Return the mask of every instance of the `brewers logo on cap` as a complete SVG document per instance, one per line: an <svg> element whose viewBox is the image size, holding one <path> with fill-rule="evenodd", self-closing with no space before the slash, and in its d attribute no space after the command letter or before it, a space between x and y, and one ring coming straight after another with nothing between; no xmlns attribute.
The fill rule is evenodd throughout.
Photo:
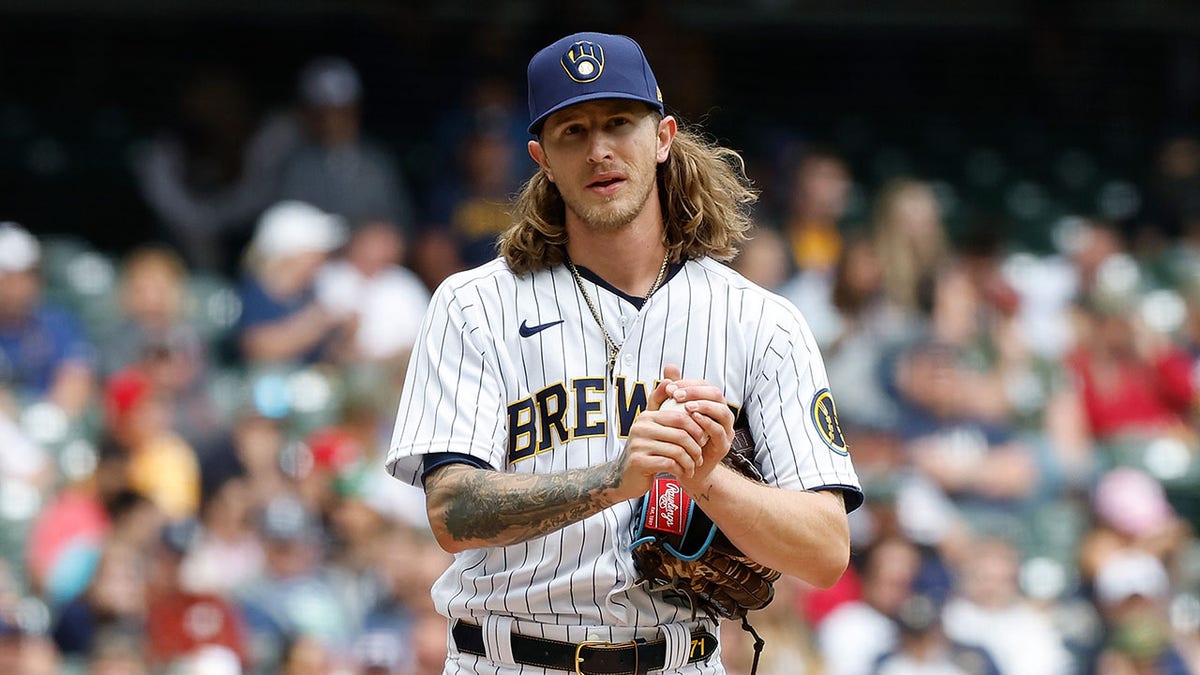
<svg viewBox="0 0 1200 675"><path fill-rule="evenodd" d="M577 41L563 56L560 62L570 78L578 83L586 83L596 80L602 73L604 66L604 54L603 49L599 44L589 41Z"/></svg>
<svg viewBox="0 0 1200 675"><path fill-rule="evenodd" d="M816 393L811 406L811 417L820 435L828 447L841 455L848 455L849 451L837 418L836 407L829 389L825 388Z"/></svg>
<svg viewBox="0 0 1200 675"><path fill-rule="evenodd" d="M542 126L550 115L566 107L588 101L603 99L625 99L645 102L662 115L666 114L656 80L639 45L628 36L586 32L566 36L538 51L530 61L528 68L528 100L530 115L529 132L539 136Z"/></svg>

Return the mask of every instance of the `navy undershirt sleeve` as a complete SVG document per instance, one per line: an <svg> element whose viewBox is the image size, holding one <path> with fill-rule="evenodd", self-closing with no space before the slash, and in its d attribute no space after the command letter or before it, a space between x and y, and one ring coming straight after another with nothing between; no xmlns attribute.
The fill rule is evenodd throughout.
<svg viewBox="0 0 1200 675"><path fill-rule="evenodd" d="M444 465L456 463L462 463L470 465L480 469L491 470L495 469L484 461L476 457L462 453L445 452L447 453L432 453L424 455L423 459L422 484L431 471Z"/></svg>

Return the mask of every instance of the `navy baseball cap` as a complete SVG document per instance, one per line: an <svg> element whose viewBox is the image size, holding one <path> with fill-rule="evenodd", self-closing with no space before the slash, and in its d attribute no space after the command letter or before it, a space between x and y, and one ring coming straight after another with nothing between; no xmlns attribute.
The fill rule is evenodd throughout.
<svg viewBox="0 0 1200 675"><path fill-rule="evenodd" d="M528 65L528 99L531 123L528 128L530 133L537 134L547 117L565 107L589 100L608 98L630 99L645 102L665 115L662 97L656 79L639 45L628 36L583 32L567 36L544 48L533 56Z"/></svg>

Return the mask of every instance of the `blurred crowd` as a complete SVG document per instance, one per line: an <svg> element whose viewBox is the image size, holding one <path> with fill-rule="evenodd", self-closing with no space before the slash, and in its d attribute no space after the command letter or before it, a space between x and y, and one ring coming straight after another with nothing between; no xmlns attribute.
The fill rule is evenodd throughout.
<svg viewBox="0 0 1200 675"><path fill-rule="evenodd" d="M529 173L521 91L505 80L482 78L431 133L447 154L431 162L420 196L392 153L363 129L364 85L353 63L321 56L299 72L294 107L253 115L242 83L227 72L201 70L182 89L176 117L131 157L142 198L157 219L157 240L113 256L71 236L39 236L36 224L0 223L0 673L440 674L447 636L427 590L449 561L428 532L421 493L388 477L382 466L408 355L433 288L449 274L493 258L495 238L507 225L507 200ZM851 518L854 555L842 581L825 591L782 579L774 603L751 618L766 644L758 671L764 675L902 673L1200 673L1200 474L1197 406L1200 368L1200 140L1180 133L1162 144L1139 206L1118 220L1083 212L1053 222L1050 252L1024 248L997 219L950 228L944 191L919 175L895 176L869 191L839 148L807 146L765 183L754 236L730 265L799 306L818 340L867 501ZM723 657L731 675L750 672L752 638L732 624L723 633Z"/></svg>

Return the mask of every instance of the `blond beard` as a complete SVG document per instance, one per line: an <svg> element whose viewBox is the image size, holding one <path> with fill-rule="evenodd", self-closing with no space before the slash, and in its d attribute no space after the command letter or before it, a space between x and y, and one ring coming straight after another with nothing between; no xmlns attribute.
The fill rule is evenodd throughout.
<svg viewBox="0 0 1200 675"><path fill-rule="evenodd" d="M597 231L616 231L628 225L646 206L654 187L654 179L645 182L640 191L626 199L620 197L597 204L587 205L574 204L563 195L564 203L584 224Z"/></svg>

